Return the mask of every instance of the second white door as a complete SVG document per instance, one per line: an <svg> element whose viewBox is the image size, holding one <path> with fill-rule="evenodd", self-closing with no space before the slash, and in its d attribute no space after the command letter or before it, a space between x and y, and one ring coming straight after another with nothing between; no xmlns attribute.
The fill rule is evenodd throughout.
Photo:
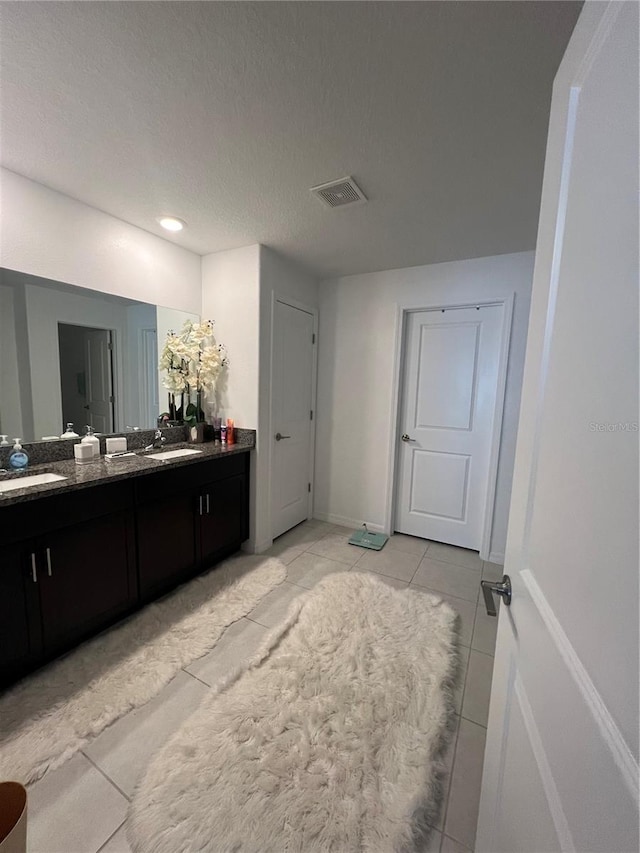
<svg viewBox="0 0 640 853"><path fill-rule="evenodd" d="M400 425L399 471L395 530L400 532L476 550L480 549L489 480L491 450L498 388L504 304L414 312L408 315L405 339L405 364Z"/></svg>
<svg viewBox="0 0 640 853"><path fill-rule="evenodd" d="M314 316L310 313L280 301L275 301L273 327L272 458L271 513L273 539L304 520L309 516L313 389Z"/></svg>

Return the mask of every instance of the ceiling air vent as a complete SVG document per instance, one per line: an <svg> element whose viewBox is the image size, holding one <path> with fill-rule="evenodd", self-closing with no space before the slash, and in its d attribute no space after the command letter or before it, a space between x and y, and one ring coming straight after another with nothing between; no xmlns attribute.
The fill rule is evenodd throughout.
<svg viewBox="0 0 640 853"><path fill-rule="evenodd" d="M349 205L366 203L367 199L352 177L347 177L327 183L311 188L311 192L327 206L333 208Z"/></svg>

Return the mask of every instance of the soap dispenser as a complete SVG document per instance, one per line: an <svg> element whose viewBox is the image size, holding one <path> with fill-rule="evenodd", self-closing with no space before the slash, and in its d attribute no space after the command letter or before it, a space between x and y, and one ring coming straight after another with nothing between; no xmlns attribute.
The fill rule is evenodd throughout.
<svg viewBox="0 0 640 853"><path fill-rule="evenodd" d="M81 444L89 445L92 447L93 457L94 458L100 457L100 442L98 438L94 433L93 429L89 424L85 427L87 431L85 436L81 439Z"/></svg>
<svg viewBox="0 0 640 853"><path fill-rule="evenodd" d="M15 438L13 449L9 457L9 468L16 471L22 471L26 469L29 461L29 457L22 447L20 438Z"/></svg>
<svg viewBox="0 0 640 853"><path fill-rule="evenodd" d="M73 424L69 422L65 431L61 436L62 439L72 439L79 438L79 435L74 431Z"/></svg>

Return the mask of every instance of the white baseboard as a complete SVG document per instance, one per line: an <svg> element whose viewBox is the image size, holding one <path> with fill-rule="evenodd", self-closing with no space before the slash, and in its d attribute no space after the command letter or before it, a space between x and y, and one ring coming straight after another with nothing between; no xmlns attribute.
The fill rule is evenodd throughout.
<svg viewBox="0 0 640 853"><path fill-rule="evenodd" d="M505 557L504 553L496 552L491 551L489 555L488 562L494 563L500 565L504 565Z"/></svg>
<svg viewBox="0 0 640 853"><path fill-rule="evenodd" d="M363 519L355 519L331 513L323 513L315 511L314 518L323 521L341 526L353 528L357 530L361 528L363 523ZM373 523L366 521L367 527L371 532L385 532L383 525Z"/></svg>

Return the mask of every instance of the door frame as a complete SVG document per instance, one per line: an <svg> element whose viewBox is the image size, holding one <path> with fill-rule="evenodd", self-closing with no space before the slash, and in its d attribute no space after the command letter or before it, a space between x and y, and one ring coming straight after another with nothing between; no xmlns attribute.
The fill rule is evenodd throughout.
<svg viewBox="0 0 640 853"><path fill-rule="evenodd" d="M288 297L279 294L273 289L271 296L271 326L269 364L269 400L268 423L268 509L267 513L269 536L268 548L273 543L271 508L271 493L273 481L273 446L271 438L274 431L273 407L275 320L276 303L279 302L312 315L313 320L313 333L315 340L312 346L312 366L311 403L313 414L311 422L308 472L311 488L308 494L307 519L313 516L315 452L317 413L317 378L318 356L318 324L319 312L318 308Z"/></svg>
<svg viewBox="0 0 640 853"><path fill-rule="evenodd" d="M383 532L392 535L395 526L398 497L398 457L400 450L398 443L402 402L402 392L405 375L407 325L410 314L428 311L441 311L497 305L502 307L502 323L496 399L493 415L488 484L483 509L482 534L480 548L480 558L488 561L503 562L504 554L492 554L490 547L493 524L497 477L508 364L515 293L504 296L447 303L409 303L396 305L395 338L393 363L390 438L388 453L388 470L386 506Z"/></svg>

